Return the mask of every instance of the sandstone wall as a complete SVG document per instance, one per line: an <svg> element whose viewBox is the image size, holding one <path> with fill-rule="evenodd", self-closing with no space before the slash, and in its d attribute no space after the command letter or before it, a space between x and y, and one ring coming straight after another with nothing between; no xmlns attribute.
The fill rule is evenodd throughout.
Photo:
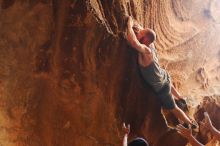
<svg viewBox="0 0 220 146"><path fill-rule="evenodd" d="M107 0L0 0L1 5L0 14L0 111L0 146L74 146L78 145L85 146L112 146L121 144L121 126L123 121L132 125L131 137L137 136L143 136L153 145L168 146L185 145L186 141L175 132L169 131L160 112L160 106L154 94L148 86L144 84L138 70L136 59L137 55L135 51L130 48L124 38L126 22L126 15L131 15L139 21L142 26L153 28L156 32L158 37L156 43L162 66L168 70L173 78L174 83L181 93L189 97L189 104L196 106L205 94L219 94L219 81L220 75L219 52L219 19L215 13L217 8L216 1L206 0L202 3L192 0Z"/></svg>

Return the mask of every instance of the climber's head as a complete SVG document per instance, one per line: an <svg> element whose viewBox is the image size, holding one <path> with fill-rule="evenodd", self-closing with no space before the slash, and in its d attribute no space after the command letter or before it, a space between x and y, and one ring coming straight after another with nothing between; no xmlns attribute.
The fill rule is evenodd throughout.
<svg viewBox="0 0 220 146"><path fill-rule="evenodd" d="M129 142L128 146L148 146L150 145L146 142L148 141L146 141L142 138L137 138L135 139L130 142Z"/></svg>
<svg viewBox="0 0 220 146"><path fill-rule="evenodd" d="M137 38L140 42L140 43L144 44L148 46L156 40L156 33L151 29L147 28L147 29L140 30L138 34L137 33Z"/></svg>

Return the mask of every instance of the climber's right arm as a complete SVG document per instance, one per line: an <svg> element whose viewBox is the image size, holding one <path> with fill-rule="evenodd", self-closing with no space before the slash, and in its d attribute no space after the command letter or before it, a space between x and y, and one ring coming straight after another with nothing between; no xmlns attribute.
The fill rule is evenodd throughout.
<svg viewBox="0 0 220 146"><path fill-rule="evenodd" d="M136 36L132 27L133 27L134 23L133 25L133 20L131 16L129 16L128 21L128 28L127 35L127 39L131 46L137 50L138 52L143 53L151 53L150 47L149 49L146 45L142 44L138 41Z"/></svg>

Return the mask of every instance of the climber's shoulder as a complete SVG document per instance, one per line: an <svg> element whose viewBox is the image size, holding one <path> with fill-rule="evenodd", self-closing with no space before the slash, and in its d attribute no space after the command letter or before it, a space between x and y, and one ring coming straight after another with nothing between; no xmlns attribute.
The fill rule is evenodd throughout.
<svg viewBox="0 0 220 146"><path fill-rule="evenodd" d="M156 44L152 43L148 46L151 48L152 48L156 49L155 45Z"/></svg>

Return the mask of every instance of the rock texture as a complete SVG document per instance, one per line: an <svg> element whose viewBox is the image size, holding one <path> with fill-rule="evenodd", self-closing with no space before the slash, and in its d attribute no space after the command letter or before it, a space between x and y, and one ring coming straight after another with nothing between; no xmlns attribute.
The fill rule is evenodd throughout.
<svg viewBox="0 0 220 146"><path fill-rule="evenodd" d="M175 132L168 129L155 96L149 87L145 85L138 71L136 59L136 51L129 47L124 37L126 30L126 15L132 15L141 25L154 29L157 34L156 46L160 56L162 66L170 72L174 84L182 94L189 97L188 101L191 106L191 117L197 110L196 106L202 101L204 96L217 95L220 94L219 82L220 78L220 31L219 4L218 0L206 0L202 2L198 0L112 0L106 1L102 0L0 0L0 85L0 146L78 146L112 146L121 144L121 126L123 121L132 125L131 137L142 136L146 138L151 145L166 146L184 146L188 142ZM220 113L216 111L211 117L218 117ZM212 108L201 108L214 113ZM203 112L198 112L197 117L201 116ZM203 142L208 142L202 135ZM213 104L217 106L218 100ZM215 100L220 96L214 96Z"/></svg>
<svg viewBox="0 0 220 146"><path fill-rule="evenodd" d="M209 115L212 120L212 124L218 129L220 129L220 125L219 120L220 122L219 116L215 116L218 115L219 115L220 109L219 101L220 97L215 95L213 96L206 96L204 97L202 102L201 103L197 108L195 114L195 119L198 121L202 121L204 119L204 115L203 114L205 111L209 113ZM206 129L203 129L203 127L200 127L200 132L197 136L197 137L201 142L206 143L207 143L208 146L217 146L216 140L214 138Z"/></svg>

